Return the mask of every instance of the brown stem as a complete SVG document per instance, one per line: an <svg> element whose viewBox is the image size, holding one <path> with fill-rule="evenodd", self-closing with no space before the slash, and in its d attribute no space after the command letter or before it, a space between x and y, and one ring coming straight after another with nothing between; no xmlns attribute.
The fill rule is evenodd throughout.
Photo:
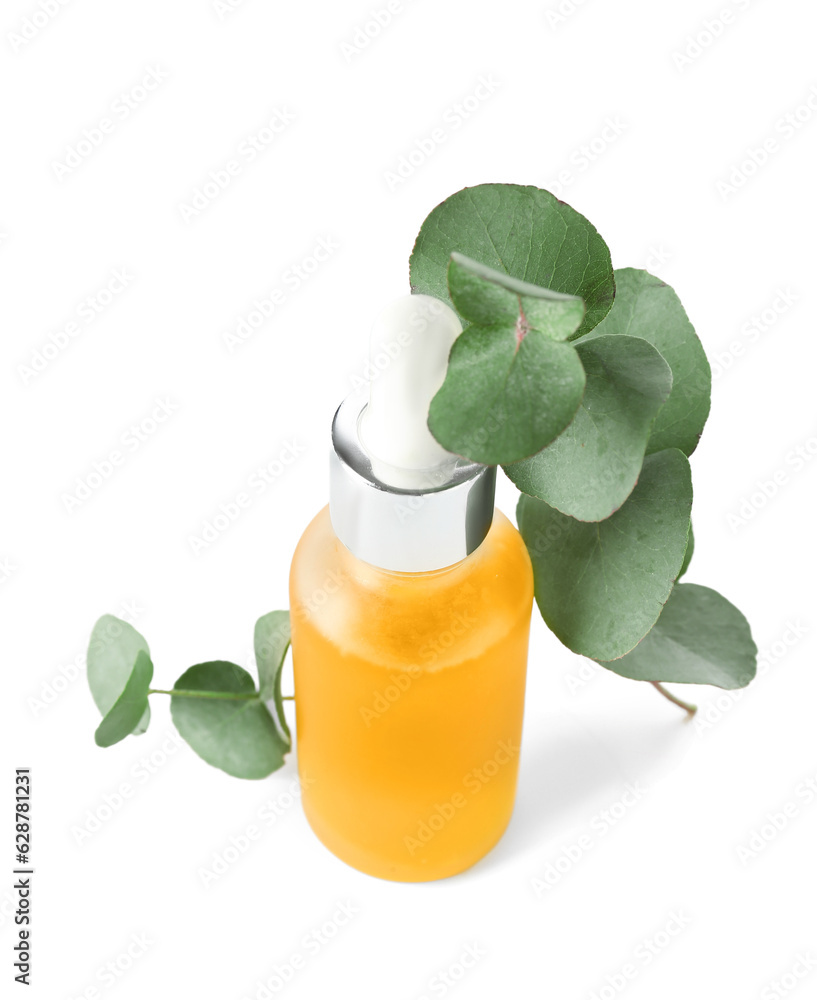
<svg viewBox="0 0 817 1000"><path fill-rule="evenodd" d="M688 712L690 717L694 715L697 711L697 706L681 699L676 696L663 687L662 683L653 681L651 684L666 698L671 702Z"/></svg>

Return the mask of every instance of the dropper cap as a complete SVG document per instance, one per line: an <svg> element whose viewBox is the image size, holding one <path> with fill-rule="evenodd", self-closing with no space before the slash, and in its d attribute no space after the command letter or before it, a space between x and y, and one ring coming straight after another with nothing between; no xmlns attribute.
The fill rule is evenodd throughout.
<svg viewBox="0 0 817 1000"><path fill-rule="evenodd" d="M369 392L352 393L339 407L333 420L330 465L330 516L335 534L357 558L384 569L403 572L435 571L461 561L482 543L490 527L494 508L495 468L472 462L442 449L427 427L428 406L444 380L450 348L462 329L458 317L446 304L426 295L410 295L394 301L378 316L372 332Z"/></svg>

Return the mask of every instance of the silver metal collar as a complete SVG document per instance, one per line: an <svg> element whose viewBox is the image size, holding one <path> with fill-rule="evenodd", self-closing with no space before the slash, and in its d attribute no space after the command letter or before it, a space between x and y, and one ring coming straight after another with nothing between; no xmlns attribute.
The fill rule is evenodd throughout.
<svg viewBox="0 0 817 1000"><path fill-rule="evenodd" d="M352 394L337 408L332 427L332 450L330 458L330 515L333 529L340 540L358 559L387 570L402 572L420 572L441 569L461 561L480 545L490 529L494 508L496 468L456 458L448 468L429 472L422 488L402 489L388 485L376 476L371 458L361 443L358 424L368 402L362 394Z"/></svg>

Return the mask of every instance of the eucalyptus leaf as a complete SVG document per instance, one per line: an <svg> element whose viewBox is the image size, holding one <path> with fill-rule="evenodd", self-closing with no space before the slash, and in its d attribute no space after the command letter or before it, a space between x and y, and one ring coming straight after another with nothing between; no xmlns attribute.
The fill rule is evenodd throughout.
<svg viewBox="0 0 817 1000"><path fill-rule="evenodd" d="M630 651L654 625L680 571L686 547L692 500L692 486L688 458L677 449L669 449L646 458L637 485L623 506L603 522L591 523L570 518L538 499L522 494L517 510L517 521L533 563L536 602L545 621L560 640L573 651L595 659L612 660Z"/></svg>
<svg viewBox="0 0 817 1000"><path fill-rule="evenodd" d="M290 616L287 610L271 612L257 620L254 631L254 648L259 678L259 691L261 699L266 702L273 700L279 725L286 740L287 746L291 746L291 735L284 712L281 690L281 673L286 653L291 641Z"/></svg>
<svg viewBox="0 0 817 1000"><path fill-rule="evenodd" d="M447 271L451 252L462 253L473 260L528 283L570 295L580 296L586 304L586 314L576 337L594 328L610 309L616 291L609 250L594 226L584 217L549 192L535 187L510 184L484 184L461 190L436 207L423 222L410 259L411 290L449 301Z"/></svg>
<svg viewBox="0 0 817 1000"><path fill-rule="evenodd" d="M449 265L449 279L454 301L481 321L465 328L452 345L445 380L430 404L428 426L436 440L448 450L483 464L502 464L533 455L551 442L573 419L584 393L585 374L574 346L562 342L581 320L584 307L580 299L528 286L514 281L514 292L500 274L483 267L474 269L470 260L454 254Z"/></svg>
<svg viewBox="0 0 817 1000"><path fill-rule="evenodd" d="M715 590L692 583L678 583L674 588L658 620L651 630L628 654L611 662L599 661L601 665L627 678L650 681L707 684L726 689L741 688L755 677L757 650L748 622L739 610Z"/></svg>
<svg viewBox="0 0 817 1000"><path fill-rule="evenodd" d="M504 467L504 471L522 492L543 500L563 513L583 521L599 521L608 517L623 504L634 488L641 469L650 432L656 415L669 396L673 383L670 368L659 352L645 340L627 336L600 336L575 344L586 375L587 383L580 407L574 419L554 442L532 457Z"/></svg>
<svg viewBox="0 0 817 1000"><path fill-rule="evenodd" d="M122 693L132 673L138 653L142 651L149 655L148 644L142 635L128 623L112 615L103 615L95 624L90 637L87 655L87 679L94 700L103 717L108 713ZM132 734L139 735L148 728L151 710L147 707Z"/></svg>
<svg viewBox="0 0 817 1000"><path fill-rule="evenodd" d="M580 297L561 293L517 279L455 252L451 254L447 272L450 297L459 313L469 323L486 327L505 321L516 327L521 337L528 328L536 330L555 340L564 341L579 328L585 312L585 305Z"/></svg>
<svg viewBox="0 0 817 1000"><path fill-rule="evenodd" d="M688 540L683 563L677 578L679 579L686 573L692 558L694 551L694 536L691 522L690 524Z"/></svg>
<svg viewBox="0 0 817 1000"><path fill-rule="evenodd" d="M677 295L670 286L644 270L626 268L615 271L616 291L615 303L606 317L593 331L590 337L624 334L645 339L658 349L672 369L673 385L669 399L658 413L647 448L648 454L668 448L678 448L688 455L694 452L709 413L711 388L711 369L702 345Z"/></svg>
<svg viewBox="0 0 817 1000"><path fill-rule="evenodd" d="M148 691L153 674L153 664L147 652L140 650L137 655L130 675L121 694L102 720L95 733L95 743L101 747L108 747L122 740L136 729L146 712L148 705Z"/></svg>
<svg viewBox="0 0 817 1000"><path fill-rule="evenodd" d="M198 755L208 763L236 777L251 779L263 778L282 766L289 746L280 735L272 717L256 689L251 675L238 665L223 660L193 665L177 679L173 690L203 692L199 697L174 694L171 698L171 716L180 734ZM207 697L214 692L234 697Z"/></svg>

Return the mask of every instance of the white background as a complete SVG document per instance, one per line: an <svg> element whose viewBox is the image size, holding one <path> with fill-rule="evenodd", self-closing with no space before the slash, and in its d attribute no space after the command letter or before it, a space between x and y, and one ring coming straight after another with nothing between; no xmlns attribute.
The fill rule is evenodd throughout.
<svg viewBox="0 0 817 1000"><path fill-rule="evenodd" d="M308 956L281 996L516 998L755 998L815 996L817 976L796 958L817 948L814 908L817 803L801 783L816 775L814 646L815 352L807 302L817 266L814 244L816 112L815 13L809 2L594 0L553 3L407 0L362 51L343 51L383 1L286 4L247 0L221 15L207 0L70 0L23 45L13 37L40 8L31 0L5 0L2 11L0 207L0 394L3 422L0 614L3 644L0 938L2 990L12 996L13 767L31 766L34 782L33 997L111 997L248 998L298 951ZM697 725L646 685L593 670L558 644L534 615L518 805L503 842L468 874L434 884L406 885L377 881L349 869L319 845L296 803L286 808L296 762L261 783L231 779L173 743L167 700L155 696L151 731L103 751L92 742L98 718L81 669L89 632L100 613L131 614L151 645L158 686L169 686L188 664L221 657L250 665L252 626L259 614L285 606L290 554L308 520L327 500L328 421L362 367L370 323L384 303L408 290L407 258L424 215L456 189L488 180L535 184L556 190L600 229L618 266L648 267L677 289L715 368L712 415L694 461L696 553L688 579L718 588L748 615L762 655L763 675L743 693L685 689L701 705ZM296 463L198 555L189 540L290 441L302 450ZM283 815L216 881L205 888L200 873L244 834L270 799ZM272 317L231 353L223 337L274 287L286 293ZM198 215L184 220L182 206L231 158L242 170ZM126 460L70 512L64 497L117 447ZM439 125L446 140L401 183L389 183L388 173ZM278 110L295 117L251 163L237 152ZM359 912L313 955L302 944L342 902ZM72 170L55 167L106 116L115 126ZM133 450L124 438L161 400L175 411ZM163 81L122 120L114 108L155 67ZM338 248L296 289L291 275L322 238ZM455 986L433 978L457 963L466 944L485 953ZM465 121L455 110L483 76L496 88ZM32 376L33 359L73 320L76 334ZM120 268L128 286L99 313L88 306ZM760 168L739 165L768 139L777 143ZM619 805L629 783L648 790L632 806ZM801 122L789 137L778 122L801 107ZM762 851L739 854L762 826ZM514 492L504 484L499 505L512 515ZM784 830L766 824L792 802ZM737 166L745 183L718 190ZM756 492L778 474L774 497ZM763 333L746 326L766 310Z"/></svg>

